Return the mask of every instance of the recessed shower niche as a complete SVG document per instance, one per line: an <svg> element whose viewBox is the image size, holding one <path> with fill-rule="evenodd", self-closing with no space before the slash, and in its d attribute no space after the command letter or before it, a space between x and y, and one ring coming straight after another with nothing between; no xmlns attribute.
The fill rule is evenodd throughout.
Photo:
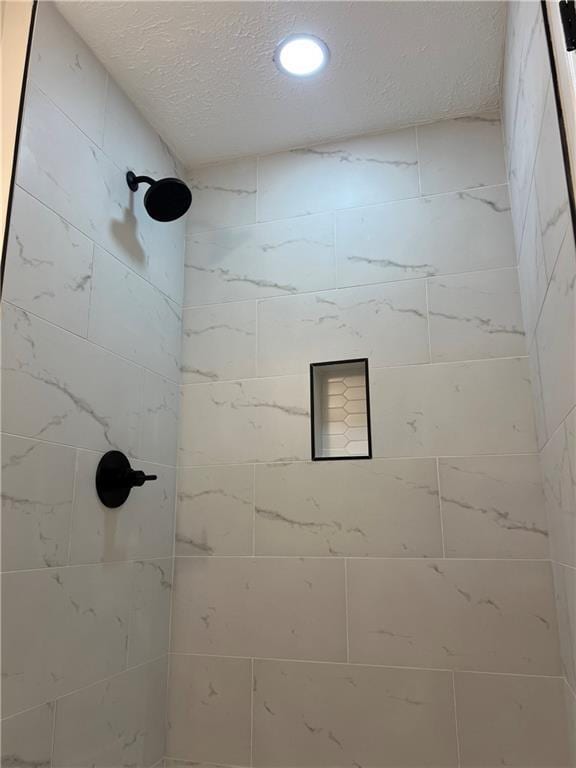
<svg viewBox="0 0 576 768"><path fill-rule="evenodd" d="M310 364L312 460L368 459L372 457L370 415L368 358L317 363Z"/></svg>

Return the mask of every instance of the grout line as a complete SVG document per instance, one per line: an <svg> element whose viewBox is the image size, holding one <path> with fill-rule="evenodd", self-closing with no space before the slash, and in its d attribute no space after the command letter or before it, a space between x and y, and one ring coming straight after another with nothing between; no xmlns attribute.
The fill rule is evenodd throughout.
<svg viewBox="0 0 576 768"><path fill-rule="evenodd" d="M501 558L493 557L450 557L444 558L442 554L425 556L385 555L352 555L339 553L339 555L300 555L258 554L259 559L304 561L313 560L338 561L344 559L350 560L391 561L397 561L401 562L412 561L423 563L433 563L438 560L446 560L450 562L465 562L520 563L551 563L549 556L540 558L531 557L517 558L505 557ZM176 555L176 559L188 560L199 559L207 560L244 559L253 559L253 554L217 554L211 555L199 554L197 555ZM55 569L49 568L29 569L31 570L50 571ZM105 565L120 564L122 563L103 563ZM10 571L6 573L18 573L23 571ZM162 558L153 559L168 559L169 555ZM573 568L560 563L565 567Z"/></svg>
<svg viewBox="0 0 576 768"><path fill-rule="evenodd" d="M409 202L426 200L430 198L457 197L463 194L472 195L476 193L509 187L508 179L504 182L460 189L456 189L432 193L411 195L394 199L360 205L328 208L317 211L276 218L206 229L191 230L187 228L185 235L186 241L193 240L196 236L237 229L244 229L248 227L263 226L276 223L326 215L332 212L337 213L343 211L374 209L381 207Z"/></svg>
<svg viewBox="0 0 576 768"><path fill-rule="evenodd" d="M175 656L208 658L213 659L234 659L248 661L252 659L261 662L299 664L314 664L347 667L345 666L375 669L386 669L427 672L451 673L460 673L498 677L512 677L536 679L545 679L564 680L565 678L561 675L490 671L467 669L454 669L446 667L433 667L402 665L381 664L365 662L351 662L331 660L273 657L256 656L252 657L247 656L190 652L179 652L171 652Z"/></svg>
<svg viewBox="0 0 576 768"><path fill-rule="evenodd" d="M77 497L78 489L79 463L80 452L79 449L75 449L74 464L74 473L72 487L72 504L68 528L68 535L66 559L66 566L71 565L72 546L73 538L74 526Z"/></svg>
<svg viewBox="0 0 576 768"><path fill-rule="evenodd" d="M446 560L446 541L444 527L443 509L441 488L440 477L439 464L439 460L437 456L436 461L436 472L438 492L439 512L440 523L440 527L442 542L442 557Z"/></svg>
<svg viewBox="0 0 576 768"><path fill-rule="evenodd" d="M256 554L256 474L256 464L253 464L252 467L253 484L252 493L252 554L255 558Z"/></svg>
<svg viewBox="0 0 576 768"><path fill-rule="evenodd" d="M433 274L424 274L413 277L409 277L360 283L349 285L343 285L324 288L317 288L281 294L273 294L247 298L224 299L217 301L200 304L182 304L182 310L193 309L213 308L223 305L253 302L263 302L307 296L368 288L373 288L398 285L399 284L411 284L426 280L438 278L464 277L484 274L485 272L518 271L516 263L485 268L480 268L457 272L441 272ZM185 268L190 268L191 264L185 264Z"/></svg>
<svg viewBox="0 0 576 768"><path fill-rule="evenodd" d="M254 658L250 658L251 668L251 679L250 683L251 687L250 710L250 766L254 766L254 690L255 686L254 667Z"/></svg>
<svg viewBox="0 0 576 768"><path fill-rule="evenodd" d="M431 335L430 310L429 285L429 281L428 277L425 281L425 291L426 313L427 336L428 346L429 364L432 364L433 360L432 350Z"/></svg>
<svg viewBox="0 0 576 768"><path fill-rule="evenodd" d="M54 765L54 754L56 738L56 727L57 713L58 709L56 700L50 702L52 709L51 735L50 740L50 753L49 768Z"/></svg>
<svg viewBox="0 0 576 768"><path fill-rule="evenodd" d="M81 568L102 567L112 567L129 566L141 563L152 563L171 559L171 555L167 554L165 555L150 557L143 557L127 560L103 561L98 561L82 563L72 563L54 566L48 566L36 568L31 568L8 570L2 572L2 576L33 573L41 573L52 574L62 570Z"/></svg>
<svg viewBox="0 0 576 768"><path fill-rule="evenodd" d="M451 675L452 679L453 700L455 723L455 729L457 752L458 768L460 768L461 764L461 748L459 734L459 726L457 710L457 699L456 692L455 675L455 671L453 670Z"/></svg>
<svg viewBox="0 0 576 768"><path fill-rule="evenodd" d="M349 614L349 603L348 580L348 562L347 558L344 558L344 584L345 606L345 618L346 640L346 662L350 663L350 653L349 630L350 625Z"/></svg>

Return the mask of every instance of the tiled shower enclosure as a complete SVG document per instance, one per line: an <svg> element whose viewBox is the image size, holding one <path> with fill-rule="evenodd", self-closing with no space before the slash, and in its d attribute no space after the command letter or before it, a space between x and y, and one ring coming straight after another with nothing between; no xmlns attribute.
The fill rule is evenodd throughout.
<svg viewBox="0 0 576 768"><path fill-rule="evenodd" d="M503 118L495 111L192 169L184 169L52 4L42 2L34 35L2 305L3 763L7 768L75 768L223 766L230 768L495 768L573 768L576 764L575 638L576 634L574 291L576 260L540 4L510 4L503 90ZM194 197L188 217L165 226L152 221L124 183L128 167L150 175L186 177ZM101 506L92 487L98 460L110 448L125 450L134 466L159 476L116 511ZM320 414L323 461L312 461L310 363L368 360L369 398L357 372L330 373ZM329 460L352 445L352 458Z"/></svg>

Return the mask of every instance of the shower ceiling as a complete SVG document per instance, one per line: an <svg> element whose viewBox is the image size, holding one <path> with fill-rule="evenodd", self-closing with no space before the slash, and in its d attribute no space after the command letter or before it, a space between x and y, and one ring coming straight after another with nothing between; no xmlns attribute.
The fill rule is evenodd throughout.
<svg viewBox="0 0 576 768"><path fill-rule="evenodd" d="M477 112L498 105L505 19L505 2L330 2L230 2L76 2L67 0L58 4L61 11L184 163L191 166L250 154L271 152L322 140ZM330 67L315 79L294 82L280 73L272 61L277 42L294 32L309 32L325 40L331 51Z"/></svg>

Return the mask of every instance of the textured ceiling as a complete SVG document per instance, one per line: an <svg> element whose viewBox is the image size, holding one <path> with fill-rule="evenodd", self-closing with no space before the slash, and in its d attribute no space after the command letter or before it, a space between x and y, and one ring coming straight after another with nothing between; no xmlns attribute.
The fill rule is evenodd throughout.
<svg viewBox="0 0 576 768"><path fill-rule="evenodd" d="M271 152L329 139L476 112L498 104L506 3L474 1L438 2L431 0L408 2L298 2L174 2L170 0L138 2L65 1L58 7L183 162L190 166L251 154ZM332 56L328 69L316 79L295 81L278 72L271 59L277 42L291 32L312 32L328 42Z"/></svg>

